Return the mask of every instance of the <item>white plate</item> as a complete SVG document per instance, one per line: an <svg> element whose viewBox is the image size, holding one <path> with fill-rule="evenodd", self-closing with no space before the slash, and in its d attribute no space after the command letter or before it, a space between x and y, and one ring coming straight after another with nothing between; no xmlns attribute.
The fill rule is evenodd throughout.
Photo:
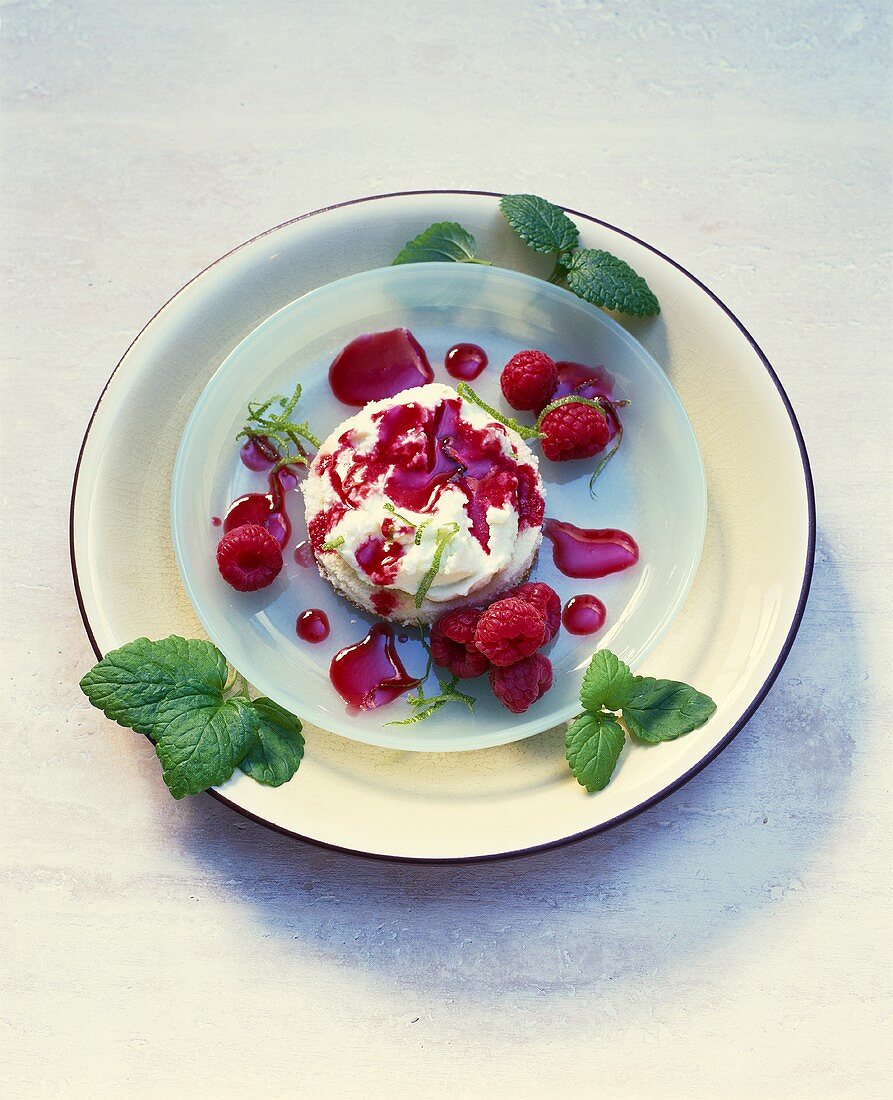
<svg viewBox="0 0 893 1100"><path fill-rule="evenodd" d="M254 330L229 356L205 388L186 427L174 469L172 493L173 546L190 600L209 636L254 686L306 721L366 743L412 751L451 751L487 748L537 734L577 714L583 672L596 648L607 647L636 667L664 633L689 590L700 557L706 520L706 485L692 425L664 373L642 346L609 316L561 288L520 273L474 265L435 263L378 269L336 281L289 304ZM314 569L301 568L286 551L284 571L271 587L250 595L233 591L220 578L214 553L221 531L209 522L242 493L267 490L267 475L245 470L235 438L244 424L246 403L304 386L297 414L323 439L353 411L333 398L328 382L328 367L341 348L356 335L407 326L426 349L438 382L453 383L442 364L447 349L461 340L485 347L491 364L473 384L477 393L512 416L499 391L499 369L518 349L540 347L557 359L605 366L615 378L615 397L632 401L623 412L624 442L598 482L596 501L589 494L589 480L597 461L539 464L546 487L547 515L586 527L618 528L634 535L642 556L635 567L597 581L563 577L553 565L550 542L545 541L531 578L552 584L563 600L584 592L595 593L608 607L607 625L598 635L581 638L562 631L548 651L554 667L554 687L521 718L510 713L494 698L485 677L462 685L477 700L473 715L446 706L422 724L390 725L413 714L403 698L382 709L351 715L329 680L330 660L339 649L363 638L374 620L335 595ZM295 636L296 615L312 606L325 610L333 629L325 643L310 645ZM426 656L414 631L398 649L408 671L421 674ZM300 491L287 494L293 533L288 549L307 537Z"/></svg>
<svg viewBox="0 0 893 1100"><path fill-rule="evenodd" d="M545 847L607 828L654 803L689 779L732 739L760 703L783 663L803 613L814 553L814 503L808 463L793 412L773 371L748 333L714 295L675 262L624 232L574 211L584 247L604 247L630 262L648 281L662 303L660 318L622 322L665 369L694 426L708 478L708 524L701 565L686 603L639 671L687 680L716 698L718 711L707 726L671 744L626 747L608 789L590 796L572 780L563 758L563 729L496 748L467 753L410 753L364 745L309 727L305 762L292 782L274 791L239 775L215 794L241 812L289 834L357 852L418 860L486 858ZM186 420L211 375L234 348L265 319L310 289L389 262L406 240L433 221L457 219L476 235L481 252L500 266L545 276L549 262L525 249L507 230L494 196L480 193L428 192L370 198L316 212L272 230L228 254L182 289L137 336L100 398L86 434L73 489L71 525L72 559L78 600L97 656L138 636L202 635L176 570L170 536L168 502L174 457Z"/></svg>

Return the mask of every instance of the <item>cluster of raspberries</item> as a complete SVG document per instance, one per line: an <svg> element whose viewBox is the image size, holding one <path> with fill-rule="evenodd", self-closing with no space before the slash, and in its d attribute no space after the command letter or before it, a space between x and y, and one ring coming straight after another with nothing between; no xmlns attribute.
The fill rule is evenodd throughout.
<svg viewBox="0 0 893 1100"><path fill-rule="evenodd" d="M431 650L434 661L461 679L473 678L488 672L494 695L506 708L516 714L523 713L552 687L553 675L551 661L538 651L557 636L561 621L561 602L555 591L547 584L527 582L513 589L486 608L462 608L446 613L434 623L431 633Z"/></svg>
<svg viewBox="0 0 893 1100"><path fill-rule="evenodd" d="M589 458L600 452L615 435L616 427L609 413L582 399L569 400L546 413L539 425L543 453L553 461ZM501 388L508 403L516 410L540 413L552 402L559 384L558 370L555 363L546 353L536 350L525 350L514 355L503 369L500 379Z"/></svg>

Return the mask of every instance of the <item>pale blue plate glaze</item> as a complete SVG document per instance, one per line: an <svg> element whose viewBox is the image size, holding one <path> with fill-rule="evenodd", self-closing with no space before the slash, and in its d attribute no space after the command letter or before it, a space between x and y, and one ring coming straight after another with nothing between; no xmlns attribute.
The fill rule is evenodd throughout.
<svg viewBox="0 0 893 1100"><path fill-rule="evenodd" d="M658 641L682 605L699 565L706 522L706 484L698 445L686 411L657 361L611 317L555 285L509 270L461 264L421 264L376 269L333 282L290 303L258 326L226 359L206 386L185 428L173 475L171 505L174 550L186 591L209 636L255 687L306 721L362 742L399 749L443 751L485 748L537 734L576 714L582 672L595 649L608 647L635 667ZM300 411L321 438L353 412L332 397L327 378L329 363L346 342L363 332L407 326L426 350L438 382L454 384L442 365L446 350L459 341L477 343L487 351L491 364L473 386L486 400L509 413L499 390L499 369L515 351L529 347L543 348L554 358L605 366L616 379L615 396L632 401L623 414L625 433L622 447L599 481L594 501L588 490L593 462L540 463L547 491L547 515L586 527L614 527L629 531L641 546L640 564L626 572L593 581L567 579L553 567L550 542L544 542L533 578L551 583L565 601L573 594L592 591L608 606L607 626L596 636L575 638L563 631L548 651L556 672L553 689L520 718L494 701L486 677L465 684L478 699L473 717L456 705L446 706L428 721L409 726L386 725L412 713L405 701L354 716L331 686L327 670L334 652L364 636L372 620L337 596L313 569L300 568L287 550L283 572L270 588L255 594L238 594L221 581L214 553L221 531L210 524L241 493L265 488L265 476L249 472L239 460L237 438L248 402L293 389L296 380L304 386ZM325 609L333 627L328 641L314 647L297 639L296 616L310 606ZM415 638L400 647L409 672L421 672L425 655ZM299 491L288 506L294 529L292 546L306 536Z"/></svg>

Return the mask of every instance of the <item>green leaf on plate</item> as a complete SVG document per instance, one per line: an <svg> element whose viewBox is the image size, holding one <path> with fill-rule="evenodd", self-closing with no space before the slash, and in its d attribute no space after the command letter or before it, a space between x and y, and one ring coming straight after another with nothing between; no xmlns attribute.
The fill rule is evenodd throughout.
<svg viewBox="0 0 893 1100"><path fill-rule="evenodd" d="M81 679L80 686L91 703L113 720L140 733L152 736L159 707L176 687L192 681L212 687L222 695L227 675L227 666L224 656L209 641L187 640L176 635L157 641L140 638L108 654Z"/></svg>
<svg viewBox="0 0 893 1100"><path fill-rule="evenodd" d="M222 694L205 685L185 684L160 704L153 732L158 757L162 765L164 780L174 797L178 799L224 782L231 777L236 767L252 747L257 738L258 719L249 700L245 697L223 698Z"/></svg>
<svg viewBox="0 0 893 1100"><path fill-rule="evenodd" d="M581 703L586 710L596 712L604 707L615 711L623 708L632 690L634 678L629 667L609 650L601 649L593 656L583 678L580 695Z"/></svg>
<svg viewBox="0 0 893 1100"><path fill-rule="evenodd" d="M658 300L646 283L626 262L605 251L594 249L585 249L576 252L567 259L565 267L565 276L568 288L578 296L595 305L637 316L655 315L661 311Z"/></svg>
<svg viewBox="0 0 893 1100"><path fill-rule="evenodd" d="M584 713L569 725L566 736L566 756L572 772L579 783L590 792L601 790L608 784L624 745L625 734L618 722L611 715Z"/></svg>
<svg viewBox="0 0 893 1100"><path fill-rule="evenodd" d="M456 222L439 222L430 226L404 246L393 261L392 265L427 262L462 262L489 265L488 261L477 258L476 253L477 244L473 235Z"/></svg>
<svg viewBox="0 0 893 1100"><path fill-rule="evenodd" d="M237 766L258 782L279 787L293 776L302 758L304 745L301 721L267 697L250 700L244 680L235 673L230 677L224 655L210 642L173 636L156 642L142 637L108 654L80 681L87 698L110 718L153 739L165 780L173 796L178 799L227 781ZM240 681L242 689L232 691Z"/></svg>
<svg viewBox="0 0 893 1100"><path fill-rule="evenodd" d="M304 749L301 720L267 697L259 697L250 704L256 720L257 741L239 765L241 770L258 782L276 788L291 779L300 765Z"/></svg>
<svg viewBox="0 0 893 1100"><path fill-rule="evenodd" d="M539 196L525 194L505 195L500 201L500 207L515 233L531 248L540 253L565 252L576 248L579 238L579 230L563 210Z"/></svg>
<svg viewBox="0 0 893 1100"><path fill-rule="evenodd" d="M623 720L630 732L640 739L652 743L673 740L705 724L716 710L716 704L710 697L681 682L636 676L630 696L623 706Z"/></svg>

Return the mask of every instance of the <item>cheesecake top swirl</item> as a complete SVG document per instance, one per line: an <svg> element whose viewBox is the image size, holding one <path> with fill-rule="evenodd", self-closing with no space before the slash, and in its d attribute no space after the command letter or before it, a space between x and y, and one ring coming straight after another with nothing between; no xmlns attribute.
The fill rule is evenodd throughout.
<svg viewBox="0 0 893 1100"><path fill-rule="evenodd" d="M330 570L336 554L342 584L346 569L355 575L360 588L371 586L415 597L427 577L426 600L439 605L489 587L504 572L514 573L519 560L533 557L540 540L544 509L543 489L536 458L520 436L446 385L428 384L370 404L340 425L324 442L310 468L305 493L311 546L321 565Z"/></svg>

